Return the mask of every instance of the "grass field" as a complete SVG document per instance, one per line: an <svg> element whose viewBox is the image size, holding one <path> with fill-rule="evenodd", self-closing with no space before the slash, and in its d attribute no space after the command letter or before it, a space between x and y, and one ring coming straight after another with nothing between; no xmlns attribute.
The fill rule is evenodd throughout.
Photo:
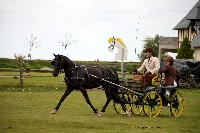
<svg viewBox="0 0 200 133"><path fill-rule="evenodd" d="M90 133L116 133L120 132L127 133L167 133L181 133L183 132L188 133L192 132L196 133L200 132L200 106L199 102L200 100L199 93L200 95L200 89L183 89L179 90L183 95L185 99L185 107L184 114L179 118L173 118L170 114L169 108L164 108L162 111L160 116L156 118L148 118L143 113L140 115L133 115L129 117L125 115L120 115L115 112L113 108L113 102L109 105L104 116L100 118L95 116L90 108L87 104L79 91L74 92L65 100L57 114L53 115L49 112L53 110L63 93L64 93L65 85L63 81L63 74L56 78L55 78L49 73L32 73L33 78L24 78L24 88L19 88L19 79L9 78L5 77L0 79L0 133L6 133L14 132L18 133L27 132L29 133L44 132L60 133L64 132L77 133L83 132ZM89 91L89 96L93 104L100 110L104 104L105 100L104 91ZM0 73L0 76L9 75L15 75L18 73Z"/></svg>
<svg viewBox="0 0 200 133"><path fill-rule="evenodd" d="M6 76L1 78L0 79L0 91L14 91L19 90L30 91L28 90L37 91L47 91L64 90L66 87L66 85L63 78L64 78L64 74L62 74L55 78L56 77L53 77L51 73L45 73L31 72L32 78L24 78L24 87L22 90L19 85L20 80L16 78L10 77L5 77L8 76L16 76L20 74L16 72L2 72L1 71L0 76Z"/></svg>
<svg viewBox="0 0 200 133"><path fill-rule="evenodd" d="M100 118L95 116L90 108L86 103L84 99L79 91L74 92L65 100L57 114L53 115L49 113L55 106L57 102L64 92L61 91L47 92L32 92L27 91L23 92L17 91L0 91L0 133L9 132L14 132L18 133L25 132L46 132L70 132L81 133L79 132L96 133L103 133L101 132L116 133L120 132L127 133L134 133L132 132L141 133L152 133L150 132L158 133L162 132L163 133L180 133L184 132L187 133L192 132L196 133L200 132L200 103L199 105L200 98L199 96L200 90L186 90L181 90L181 91L185 98L185 107L184 114L179 118L172 118L169 111L169 108L164 108L162 111L160 116L156 118L150 118L146 117L143 113L140 115L133 115L129 117L125 115L120 115L115 113L112 102L108 107L106 112L104 116ZM100 110L103 105L105 101L105 96L103 91L89 91L89 95L92 101L96 107Z"/></svg>

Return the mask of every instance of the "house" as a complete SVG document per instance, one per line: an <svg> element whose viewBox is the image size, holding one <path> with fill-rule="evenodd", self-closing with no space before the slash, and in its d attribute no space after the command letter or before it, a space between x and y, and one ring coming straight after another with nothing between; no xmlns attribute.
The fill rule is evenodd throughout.
<svg viewBox="0 0 200 133"><path fill-rule="evenodd" d="M174 30L178 30L178 47L179 49L182 42L185 37L189 37L188 38L192 47L194 51L194 59L200 60L200 1L198 1L194 6L188 13L173 29Z"/></svg>
<svg viewBox="0 0 200 133"><path fill-rule="evenodd" d="M194 56L193 54L194 58L195 59L200 60L200 33L198 34L194 37L194 38L191 43L192 46L194 51Z"/></svg>
<svg viewBox="0 0 200 133"><path fill-rule="evenodd" d="M158 58L160 59L164 57L162 57L163 53L170 52L177 53L178 45L177 46L178 38L179 37L166 37L160 36L159 39L159 49Z"/></svg>

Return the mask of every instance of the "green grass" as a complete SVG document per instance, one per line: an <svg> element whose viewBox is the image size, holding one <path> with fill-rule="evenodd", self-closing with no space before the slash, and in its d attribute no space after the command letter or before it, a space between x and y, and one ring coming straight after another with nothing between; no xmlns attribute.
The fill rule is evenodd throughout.
<svg viewBox="0 0 200 133"><path fill-rule="evenodd" d="M104 116L100 118L95 116L90 108L86 103L84 99L79 91L74 92L65 100L60 109L55 115L50 114L50 112L55 106L63 93L62 91L47 92L17 91L0 91L0 133L9 132L14 132L18 133L26 132L30 133L41 132L53 132L51 133L60 132L73 132L78 133L82 132L93 133L103 133L101 132L114 133L122 132L125 133L130 133L134 132L139 133L180 133L184 132L186 133L191 132L198 133L200 130L199 124L200 126L200 106L199 102L200 100L199 93L200 95L200 90L194 89L189 90L183 89L185 90L179 90L183 95L185 99L185 109L183 115L179 118L174 118L170 116L169 108L164 108L161 113L161 115L156 118L150 118L146 117L143 113L140 115L133 115L129 117L125 115L116 114L111 103L108 107ZM89 91L88 93L93 104L100 110L103 105L105 101L105 96L103 91Z"/></svg>
<svg viewBox="0 0 200 133"><path fill-rule="evenodd" d="M62 74L57 77L53 77L51 73L45 73L31 72L32 78L24 78L24 88L21 88L19 85L20 80L15 78L10 77L6 77L0 78L0 90L3 91L22 91L20 90L26 91L31 89L33 91L53 91L58 89L61 90L65 89L66 87L65 83L63 77L64 79L64 74ZM1 72L0 75L1 76L17 76L16 73L5 72Z"/></svg>
<svg viewBox="0 0 200 133"><path fill-rule="evenodd" d="M162 111L160 116L156 118L148 118L143 113L140 115L135 115L129 116L116 114L113 108L112 102L108 107L104 116L100 118L96 117L85 101L81 93L78 91L73 92L63 103L58 113L54 115L50 114L50 111L53 110L60 98L63 94L66 87L63 81L63 74L55 78L49 73L32 73L33 78L24 78L24 88L19 88L19 79L9 78L0 78L0 133L9 132L7 133L14 132L18 133L25 132L53 132L51 133L60 132L75 132L100 133L104 132L111 133L116 133L121 132L126 133L130 133L134 132L139 133L163 133L167 132L172 133L192 132L196 133L200 132L200 112L200 105L199 103L200 99L199 95L200 93L200 89L181 89L179 90L183 95L185 99L185 109L183 115L179 118L175 118L171 117L169 109L165 107ZM89 91L89 96L94 106L100 110L104 104L106 99L103 91ZM0 75L15 75L18 73L0 73ZM128 75L127 78L132 78L132 75Z"/></svg>

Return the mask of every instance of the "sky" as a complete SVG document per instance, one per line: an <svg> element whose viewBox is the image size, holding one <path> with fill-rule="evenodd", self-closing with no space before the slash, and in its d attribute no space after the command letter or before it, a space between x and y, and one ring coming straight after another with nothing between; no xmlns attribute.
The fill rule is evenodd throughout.
<svg viewBox="0 0 200 133"><path fill-rule="evenodd" d="M73 60L87 60L114 61L117 48L112 52L108 51L108 38L113 37L122 39L128 50L128 54L127 61L138 61L137 55L142 51L144 43L143 40L147 37L155 37L156 34L167 37L177 37L178 35L177 30L173 30L173 29L197 2L199 0L0 0L0 58L14 58L14 54L28 56L28 52L32 54L32 59L46 59L50 60L54 58L53 53L67 56ZM32 34L35 38L36 36L37 47L33 47L31 51L29 51L30 47L29 42ZM73 43L65 48L59 42L68 40Z"/></svg>

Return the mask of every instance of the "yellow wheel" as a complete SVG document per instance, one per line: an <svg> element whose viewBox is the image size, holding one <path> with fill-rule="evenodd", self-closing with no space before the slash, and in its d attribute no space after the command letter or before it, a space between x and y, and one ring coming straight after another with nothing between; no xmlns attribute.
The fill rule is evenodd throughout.
<svg viewBox="0 0 200 133"><path fill-rule="evenodd" d="M146 116L151 117L157 117L160 113L162 109L162 100L160 95L155 91L151 91L147 93L146 94L143 99L143 110Z"/></svg>
<svg viewBox="0 0 200 133"><path fill-rule="evenodd" d="M114 106L113 104L114 108L114 111L115 109L116 113L120 114L124 114L125 113L122 108L121 104L119 103L114 102Z"/></svg>
<svg viewBox="0 0 200 133"><path fill-rule="evenodd" d="M170 99L170 111L172 116L174 117L178 117L182 115L184 108L184 99L180 92L175 92Z"/></svg>
<svg viewBox="0 0 200 133"><path fill-rule="evenodd" d="M130 96L132 97L131 100L132 98L131 111L133 114L137 114L137 115L141 113L142 111L142 101L143 103L142 99L143 100L141 96L135 95Z"/></svg>
<svg viewBox="0 0 200 133"><path fill-rule="evenodd" d="M120 99L124 102L122 103L126 103L124 104L114 102L114 110L119 114L126 114L126 113L131 111L131 100L132 102L131 98L132 99L130 94L120 94ZM124 110L123 108L124 106Z"/></svg>

